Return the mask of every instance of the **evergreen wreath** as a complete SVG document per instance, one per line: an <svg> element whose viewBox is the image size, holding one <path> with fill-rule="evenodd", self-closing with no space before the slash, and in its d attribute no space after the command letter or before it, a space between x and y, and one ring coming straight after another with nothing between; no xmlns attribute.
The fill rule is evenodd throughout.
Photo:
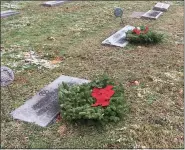
<svg viewBox="0 0 185 150"><path fill-rule="evenodd" d="M161 42L163 38L163 34L160 34L156 32L152 31L150 31L148 27L142 26L138 27L136 27L132 30L127 31L126 34L126 38L130 43L137 44L156 44Z"/></svg>
<svg viewBox="0 0 185 150"><path fill-rule="evenodd" d="M79 85L70 86L64 83L59 87L59 101L61 108L61 115L64 120L69 121L85 121L89 120L98 122L102 123L113 122L117 122L127 114L128 110L128 106L125 99L123 86L121 84L117 85L113 80L108 78L107 76L104 76L99 78L92 81L92 82ZM95 99L98 98L100 99Z"/></svg>

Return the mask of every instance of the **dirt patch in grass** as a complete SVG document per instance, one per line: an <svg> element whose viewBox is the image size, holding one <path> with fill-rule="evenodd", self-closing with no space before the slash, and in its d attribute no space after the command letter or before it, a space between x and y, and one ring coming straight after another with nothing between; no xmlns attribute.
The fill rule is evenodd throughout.
<svg viewBox="0 0 185 150"><path fill-rule="evenodd" d="M155 3L154 1L144 2L120 2L116 1L104 2L94 2L72 2L64 4L58 7L46 8L39 5L42 2L30 2L21 9L21 15L8 18L2 21L1 27L2 31L2 37L1 41L2 45L7 51L2 56L2 64L7 66L16 62L19 58L10 57L12 51L16 53L28 51L30 43L35 51L41 54L57 57L59 55L65 59L57 68L51 69L40 69L33 67L15 74L15 82L10 86L13 90L16 97L15 101L12 100L7 90L2 88L1 95L1 105L2 123L1 146L4 148L183 148L184 111L182 90L184 87L183 80L183 44L176 45L176 41L181 42L183 37L183 6L179 5L171 5L169 11L164 13L159 19L155 21L129 18L132 11L148 11ZM125 87L125 95L131 108L127 120L121 122L116 125L107 125L104 130L93 127L81 126L66 124L67 130L65 136L60 136L58 132L59 127L65 122L57 123L47 128L43 128L30 124L22 122L17 122L12 119L9 113L21 105L39 90L62 74L91 80L95 76L103 73L107 73L111 77L121 82ZM101 45L101 42L113 33L124 26L119 24L119 20L113 17L113 8L116 6L125 8L124 24L134 25L139 26L144 24L156 31L164 33L165 39L163 43L155 46L137 46L129 45L125 48L111 47ZM139 86L127 86L128 82L138 80ZM52 37L56 40L47 40L48 37ZM12 45L20 46L11 48ZM29 26L25 25L28 21Z"/></svg>

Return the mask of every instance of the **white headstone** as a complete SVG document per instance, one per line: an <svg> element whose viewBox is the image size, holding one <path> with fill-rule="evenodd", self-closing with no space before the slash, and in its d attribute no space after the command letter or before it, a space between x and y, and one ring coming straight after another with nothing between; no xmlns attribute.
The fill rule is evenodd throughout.
<svg viewBox="0 0 185 150"><path fill-rule="evenodd" d="M54 6L57 6L62 4L67 1L47 1L49 2L45 2L41 5L50 7Z"/></svg>
<svg viewBox="0 0 185 150"><path fill-rule="evenodd" d="M165 12L167 11L170 5L171 4L167 4L158 2L154 7L153 10Z"/></svg>
<svg viewBox="0 0 185 150"><path fill-rule="evenodd" d="M1 14L1 18L2 18L14 15L15 15L20 13L12 10L8 10L6 11L2 11Z"/></svg>
<svg viewBox="0 0 185 150"><path fill-rule="evenodd" d="M135 28L135 27L128 25L126 26L114 34L112 35L108 38L103 41L102 44L113 45L113 46L124 47L128 44L128 41L126 39L126 32L129 30L131 30Z"/></svg>

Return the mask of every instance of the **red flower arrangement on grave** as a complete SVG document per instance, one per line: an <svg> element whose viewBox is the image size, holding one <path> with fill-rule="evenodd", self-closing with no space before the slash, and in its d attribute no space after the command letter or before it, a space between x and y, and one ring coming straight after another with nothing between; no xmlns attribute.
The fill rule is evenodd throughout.
<svg viewBox="0 0 185 150"><path fill-rule="evenodd" d="M145 34L149 31L149 27L146 26L145 31L144 29L144 34Z"/></svg>
<svg viewBox="0 0 185 150"><path fill-rule="evenodd" d="M138 35L140 35L141 31L139 29L135 28L135 30L134 28L132 32Z"/></svg>
<svg viewBox="0 0 185 150"><path fill-rule="evenodd" d="M161 42L163 38L163 34L159 34L155 32L150 31L148 26L139 26L141 27L136 27L132 30L127 31L126 35L126 39L131 43L138 44L155 44Z"/></svg>
<svg viewBox="0 0 185 150"><path fill-rule="evenodd" d="M142 26L138 28L137 27L132 30L132 33L135 34L140 35L141 34L145 34L149 31L149 27L145 26L147 27Z"/></svg>
<svg viewBox="0 0 185 150"><path fill-rule="evenodd" d="M114 95L114 90L112 90L113 86L112 85L108 85L104 88L94 88L92 91L91 96L95 98L96 99L96 103L91 105L92 106L108 106L110 102L110 98Z"/></svg>

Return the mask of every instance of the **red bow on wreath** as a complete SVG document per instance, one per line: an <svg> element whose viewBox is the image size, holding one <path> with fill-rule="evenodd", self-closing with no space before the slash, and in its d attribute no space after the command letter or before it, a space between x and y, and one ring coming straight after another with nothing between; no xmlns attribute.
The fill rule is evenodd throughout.
<svg viewBox="0 0 185 150"><path fill-rule="evenodd" d="M112 90L113 86L112 85L108 85L104 88L94 88L91 94L91 96L95 98L96 99L96 103L91 105L94 106L100 106L98 105L103 106L108 106L110 102L110 98L113 96L114 92L114 90Z"/></svg>
<svg viewBox="0 0 185 150"><path fill-rule="evenodd" d="M145 34L148 32L149 28L147 26L143 32Z"/></svg>

